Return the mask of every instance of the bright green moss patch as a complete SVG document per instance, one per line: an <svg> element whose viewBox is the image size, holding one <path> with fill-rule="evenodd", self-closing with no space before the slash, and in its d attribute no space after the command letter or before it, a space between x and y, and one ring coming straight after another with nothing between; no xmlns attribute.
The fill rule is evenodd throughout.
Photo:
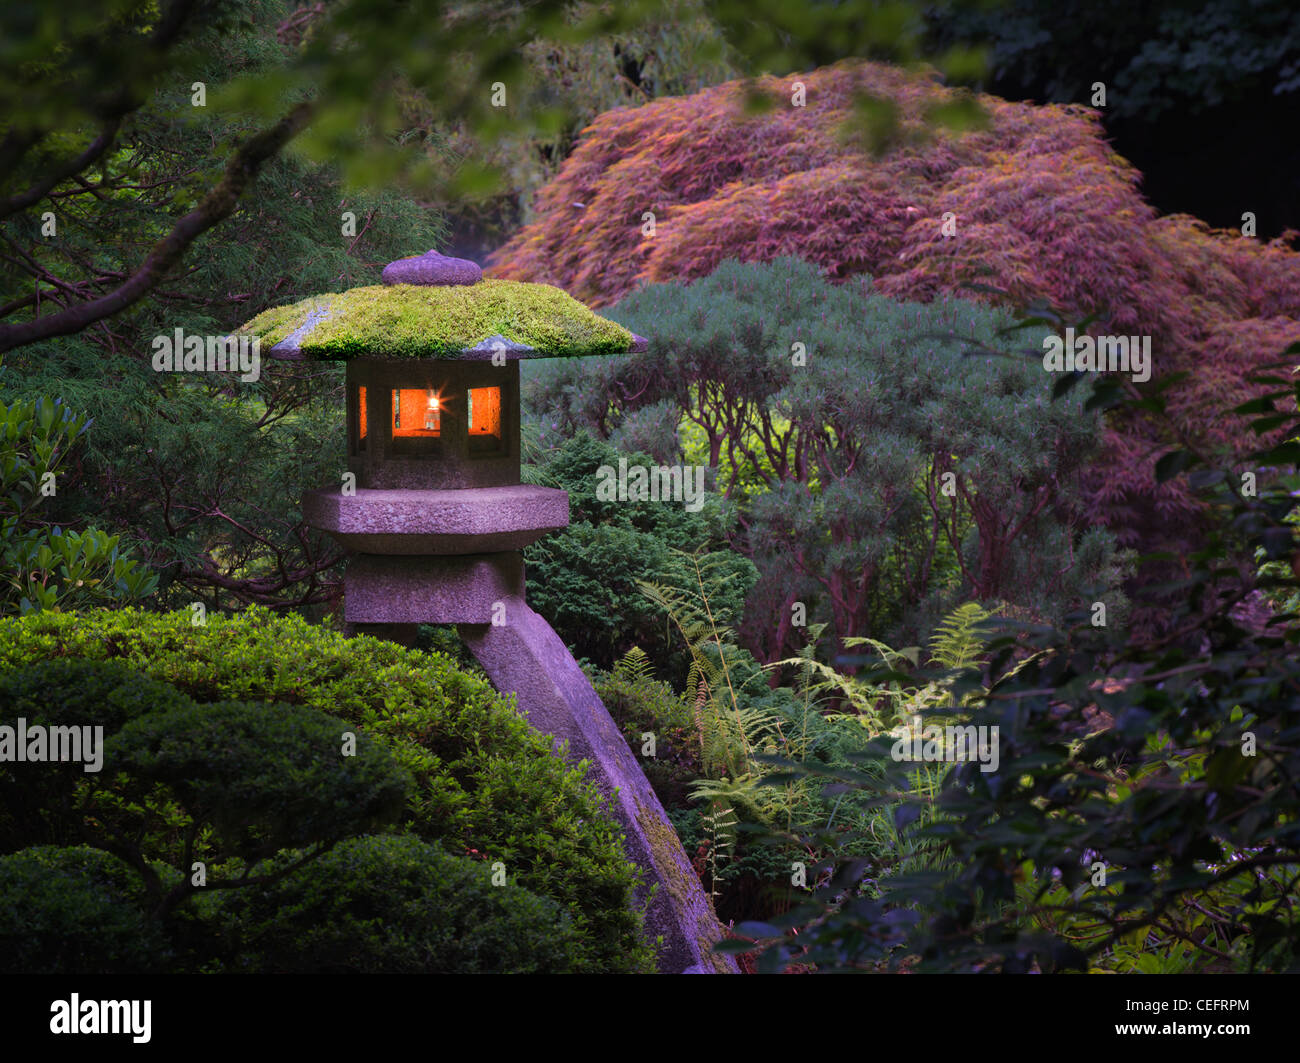
<svg viewBox="0 0 1300 1063"><path fill-rule="evenodd" d="M283 340L304 323L312 309L327 307L331 296L314 296L294 304L271 308L262 312L239 329L240 333L258 337L266 348Z"/></svg>
<svg viewBox="0 0 1300 1063"><path fill-rule="evenodd" d="M540 354L556 356L626 353L634 340L631 331L601 317L560 289L549 285L485 279L477 284L454 286L381 285L355 288L336 295L317 296L289 306L268 309L238 330L260 338L265 348L280 342L307 323L314 310L320 318L296 339L303 354L320 359L344 359L368 355L420 358L453 357L495 335L536 349Z"/></svg>

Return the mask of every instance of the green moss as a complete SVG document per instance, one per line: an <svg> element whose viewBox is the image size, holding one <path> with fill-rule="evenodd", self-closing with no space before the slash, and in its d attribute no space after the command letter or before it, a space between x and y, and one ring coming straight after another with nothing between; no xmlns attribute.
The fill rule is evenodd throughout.
<svg viewBox="0 0 1300 1063"><path fill-rule="evenodd" d="M255 317L240 328L238 332L259 338L264 346L269 347L281 341L303 324L313 309L323 308L329 304L330 296L314 296L297 303L268 309Z"/></svg>
<svg viewBox="0 0 1300 1063"><path fill-rule="evenodd" d="M320 318L297 339L304 355L322 359L344 359L367 355L420 358L453 357L496 334L550 356L615 354L628 351L634 337L626 328L602 318L558 288L547 285L487 279L474 285L446 286L386 285L358 287L336 295L314 297L289 306L269 309L248 322L238 332L259 337L266 348L275 345L306 324L313 311L321 311Z"/></svg>
<svg viewBox="0 0 1300 1063"><path fill-rule="evenodd" d="M672 900L672 905L678 913L690 912L695 900L694 891L688 889L684 876L689 863L677 835L663 818L649 810L637 799L636 804L637 822L649 844L650 853L659 881L665 885ZM706 908L698 913L696 931L704 960L717 974L735 973L725 957L713 952L711 945L720 939L723 930L706 898Z"/></svg>

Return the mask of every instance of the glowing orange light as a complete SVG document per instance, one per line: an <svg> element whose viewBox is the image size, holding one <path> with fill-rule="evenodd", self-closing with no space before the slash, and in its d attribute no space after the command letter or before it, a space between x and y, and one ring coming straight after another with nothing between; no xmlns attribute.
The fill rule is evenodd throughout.
<svg viewBox="0 0 1300 1063"><path fill-rule="evenodd" d="M440 417L435 399L430 403L431 390L404 388L394 389L393 422L393 438L420 437L436 437L440 435Z"/></svg>
<svg viewBox="0 0 1300 1063"><path fill-rule="evenodd" d="M473 389L469 391L470 408L469 413L469 431L472 436L489 435L499 437L501 433L501 391L499 387Z"/></svg>

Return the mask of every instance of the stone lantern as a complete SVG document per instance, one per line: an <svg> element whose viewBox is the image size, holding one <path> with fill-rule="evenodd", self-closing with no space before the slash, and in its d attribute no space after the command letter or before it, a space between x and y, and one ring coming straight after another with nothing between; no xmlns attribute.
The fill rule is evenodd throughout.
<svg viewBox="0 0 1300 1063"><path fill-rule="evenodd" d="M240 330L258 338L271 359L346 359L347 469L338 488L308 492L302 501L306 523L329 534L352 552L344 581L344 618L349 630L412 644L419 624L453 624L500 692L516 694L518 706L535 728L567 742L571 758L591 761L591 774L624 830L628 854L646 873L638 902L645 906L648 934L665 938L658 962L662 971L736 971L734 962L709 950L722 929L664 811L623 737L565 644L526 603L522 547L569 524L567 491L520 484L519 359L626 353L645 349L646 342L552 286L483 279L477 264L431 252L387 265L382 283L266 311Z"/></svg>

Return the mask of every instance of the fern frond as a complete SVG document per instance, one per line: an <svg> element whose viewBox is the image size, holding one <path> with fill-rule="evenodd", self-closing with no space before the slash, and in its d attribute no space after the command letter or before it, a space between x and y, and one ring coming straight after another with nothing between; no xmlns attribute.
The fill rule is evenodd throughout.
<svg viewBox="0 0 1300 1063"><path fill-rule="evenodd" d="M894 650L886 644L873 638L860 636L848 636L843 641L846 648L857 648L863 646L868 646L881 656L886 665L892 668L899 666L906 662L916 667L919 663L920 647L909 647L899 650Z"/></svg>
<svg viewBox="0 0 1300 1063"><path fill-rule="evenodd" d="M989 637L985 622L992 614L985 610L976 602L967 602L950 612L939 624L930 641L932 662L949 669L963 669L974 663L986 647Z"/></svg>
<svg viewBox="0 0 1300 1063"><path fill-rule="evenodd" d="M616 663L613 673L616 677L633 683L653 679L653 666L647 654L639 647L633 646Z"/></svg>

